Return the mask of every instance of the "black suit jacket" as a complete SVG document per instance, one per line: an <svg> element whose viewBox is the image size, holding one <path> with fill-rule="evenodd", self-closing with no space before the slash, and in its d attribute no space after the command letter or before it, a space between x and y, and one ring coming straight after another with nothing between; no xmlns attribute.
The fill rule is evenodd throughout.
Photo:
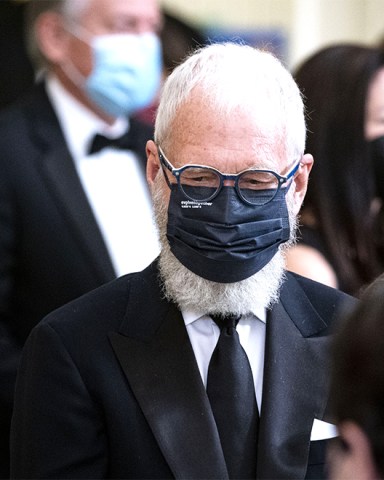
<svg viewBox="0 0 384 480"><path fill-rule="evenodd" d="M155 262L143 272L122 277L92 292L52 313L34 329L26 345L16 390L15 413L12 426L12 478L39 478L224 479L228 477L216 427L181 313L175 305L163 299L159 285L157 267ZM328 348L330 327L340 309L354 300L342 293L288 272L279 300L268 315L266 337L265 367L258 453L258 479L290 479L323 478L324 442L309 442L313 419L324 419L328 397Z"/></svg>
<svg viewBox="0 0 384 480"><path fill-rule="evenodd" d="M66 145L58 120L49 101L43 85L38 85L30 96L0 115L0 386L0 477L6 474L9 426L16 369L22 345L33 326L52 310L112 279L116 276L104 241ZM145 142L153 136L152 128L131 119L131 130L137 142L136 152L142 160L144 176L145 164Z"/></svg>

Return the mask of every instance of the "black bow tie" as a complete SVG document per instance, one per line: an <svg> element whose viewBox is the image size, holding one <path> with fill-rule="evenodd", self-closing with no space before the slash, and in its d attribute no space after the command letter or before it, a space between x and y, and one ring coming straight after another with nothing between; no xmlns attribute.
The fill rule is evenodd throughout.
<svg viewBox="0 0 384 480"><path fill-rule="evenodd" d="M90 144L88 155L99 152L99 151L106 147L112 147L125 150L135 150L135 146L130 131L128 131L120 137L116 138L109 138L99 134L96 134Z"/></svg>

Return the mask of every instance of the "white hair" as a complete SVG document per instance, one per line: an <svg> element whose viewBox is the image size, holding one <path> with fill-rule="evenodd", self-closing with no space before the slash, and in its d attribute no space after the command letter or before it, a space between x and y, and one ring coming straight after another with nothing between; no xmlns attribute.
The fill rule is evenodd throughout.
<svg viewBox="0 0 384 480"><path fill-rule="evenodd" d="M54 11L59 13L67 19L74 19L78 20L79 18L86 9L90 7L92 0L29 0L27 7L28 14L28 19L33 23L37 19L39 15L47 11Z"/></svg>
<svg viewBox="0 0 384 480"><path fill-rule="evenodd" d="M75 20L79 20L82 14L91 4L91 0L61 0L61 12L66 19Z"/></svg>
<svg viewBox="0 0 384 480"><path fill-rule="evenodd" d="M173 122L179 109L189 98L196 88L203 97L204 103L224 115L230 115L233 110L239 108L251 114L262 111L264 116L260 116L261 122L265 123L267 128L273 128L274 135L278 137L291 161L299 158L304 153L306 131L303 101L298 87L289 72L272 53L244 45L229 42L221 44L211 44L196 51L177 67L167 79L163 88L155 125L155 142L164 146L169 140ZM261 130L265 127L260 125Z"/></svg>
<svg viewBox="0 0 384 480"><path fill-rule="evenodd" d="M92 0L30 0L27 4L25 18L25 29L24 34L26 41L27 51L31 60L34 65L36 70L47 66L47 62L39 47L39 43L36 36L35 26L39 17L46 12L52 11L61 15L66 22L79 22L83 13L91 4Z"/></svg>

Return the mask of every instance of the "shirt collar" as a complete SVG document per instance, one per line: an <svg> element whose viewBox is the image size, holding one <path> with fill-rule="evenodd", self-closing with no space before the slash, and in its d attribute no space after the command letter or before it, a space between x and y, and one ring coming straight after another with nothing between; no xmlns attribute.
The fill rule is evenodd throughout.
<svg viewBox="0 0 384 480"><path fill-rule="evenodd" d="M188 325L201 318L207 316L206 313L192 310L182 310L183 320L184 318L185 325ZM260 320L264 323L266 323L267 314L266 309L264 306L260 305L256 305L254 309L252 310L251 314L253 314L256 318Z"/></svg>
<svg viewBox="0 0 384 480"><path fill-rule="evenodd" d="M69 149L74 159L77 160L87 155L87 151L90 141L97 132L111 138L115 138L121 135L129 129L129 120L125 117L120 117L111 125L105 122L93 112L87 108L67 91L56 76L51 74L47 78L46 83L47 93L58 117Z"/></svg>

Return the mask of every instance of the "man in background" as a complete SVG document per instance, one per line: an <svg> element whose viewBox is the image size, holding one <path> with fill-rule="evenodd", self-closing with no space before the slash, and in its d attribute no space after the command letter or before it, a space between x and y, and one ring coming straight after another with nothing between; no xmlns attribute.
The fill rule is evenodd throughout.
<svg viewBox="0 0 384 480"><path fill-rule="evenodd" d="M0 120L0 347L0 469L2 477L8 475L8 441L15 376L21 349L31 329L44 315L66 302L124 273L141 270L157 256L159 249L156 229L153 223L150 197L145 178L145 142L153 136L152 129L131 118L136 112L151 103L159 88L162 68L161 51L158 35L162 22L157 0L31 0L26 8L30 46L41 80L30 95L1 113Z"/></svg>

